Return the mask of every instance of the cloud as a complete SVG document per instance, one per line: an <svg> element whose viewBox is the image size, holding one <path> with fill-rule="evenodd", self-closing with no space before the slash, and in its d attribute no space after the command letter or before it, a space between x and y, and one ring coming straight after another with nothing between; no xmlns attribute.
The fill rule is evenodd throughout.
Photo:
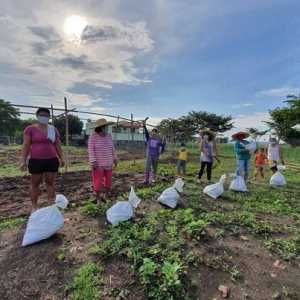
<svg viewBox="0 0 300 300"><path fill-rule="evenodd" d="M105 83L98 82L95 84L91 83L93 82L84 81L82 82L75 82L68 90L69 93L81 95L82 94L90 95L92 97L99 97L103 95L107 89L111 89L112 88L111 85L109 85Z"/></svg>
<svg viewBox="0 0 300 300"><path fill-rule="evenodd" d="M54 1L54 3L43 2L36 5L31 4L18 6L18 11L10 9L10 5L4 5L5 10L0 18L0 37L2 41L0 50L0 63L1 67L0 80L3 84L10 83L0 88L6 98L19 98L21 102L27 101L36 102L41 95L45 95L42 101L52 103L57 101L53 98L62 99L66 93L73 98L79 99L75 105L79 105L82 100L82 106L91 105L95 99L101 99L108 94L101 91L111 89L115 85L140 85L150 82L147 70L151 70L151 60L144 60L142 56L151 55L154 46L154 42L147 24L142 18L138 21L120 21L118 14L114 13L108 16L102 14L94 15L94 9L108 7L108 3L99 4L95 2L93 8L86 4L71 5L76 8L87 17L88 24L82 35L82 43L71 41L64 35L63 28L64 21L70 14L70 4L66 2ZM55 3L57 9L51 9ZM53 95L48 95L50 90Z"/></svg>
<svg viewBox="0 0 300 300"><path fill-rule="evenodd" d="M123 24L115 22L107 21L108 25L98 25L94 26L89 24L84 30L81 37L82 41L87 43L106 42L114 44L120 47L127 47L145 51L145 52L149 52L153 49L154 41L150 37L150 32L147 30L145 22L140 22Z"/></svg>
<svg viewBox="0 0 300 300"><path fill-rule="evenodd" d="M47 41L49 40L56 39L60 39L60 37L54 28L55 27L49 26L28 26L28 28L32 33L38 37Z"/></svg>
<svg viewBox="0 0 300 300"><path fill-rule="evenodd" d="M257 94L257 96L264 96L271 97L284 98L288 95L296 95L300 94L300 88L294 87L279 87L281 88L277 88L265 90L259 91Z"/></svg>
<svg viewBox="0 0 300 300"><path fill-rule="evenodd" d="M241 103L239 104L235 104L231 106L233 109L236 109L254 106L254 103Z"/></svg>

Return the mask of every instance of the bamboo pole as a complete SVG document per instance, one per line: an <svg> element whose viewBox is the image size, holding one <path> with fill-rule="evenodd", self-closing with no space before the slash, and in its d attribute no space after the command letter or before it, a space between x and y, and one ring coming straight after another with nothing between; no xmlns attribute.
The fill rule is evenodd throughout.
<svg viewBox="0 0 300 300"><path fill-rule="evenodd" d="M68 98L64 97L65 115L65 141L66 145L65 154L65 172L68 172L69 159L68 155L69 147L69 129L68 114L68 110L67 99Z"/></svg>

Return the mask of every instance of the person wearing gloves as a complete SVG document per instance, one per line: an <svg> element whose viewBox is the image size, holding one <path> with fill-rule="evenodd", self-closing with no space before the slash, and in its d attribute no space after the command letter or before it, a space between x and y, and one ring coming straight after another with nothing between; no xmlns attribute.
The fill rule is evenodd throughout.
<svg viewBox="0 0 300 300"><path fill-rule="evenodd" d="M117 157L114 146L113 142L112 137L107 131L110 124L106 119L100 119L96 121L95 126L94 133L89 137L88 144L88 150L89 160L92 170L92 175L93 187L96 194L96 198L98 203L101 201L105 201L112 187L112 175L113 167L117 165Z"/></svg>
<svg viewBox="0 0 300 300"><path fill-rule="evenodd" d="M271 166L275 165L277 166L280 162L284 165L285 164L284 161L281 149L279 143L276 138L270 138L269 144L268 147L268 157L269 163Z"/></svg>
<svg viewBox="0 0 300 300"><path fill-rule="evenodd" d="M200 170L198 174L198 178L200 183L205 170L206 168L207 180L209 183L211 180L212 174L212 170L214 159L215 157L217 160L217 150L214 133L209 130L202 130L204 131L200 131L200 150L201 154L200 156L201 166Z"/></svg>
<svg viewBox="0 0 300 300"><path fill-rule="evenodd" d="M159 136L158 131L155 127L150 133L150 135L146 126L146 120L143 121L143 126L146 139L146 158L145 177L145 181L143 181L147 184L156 182L156 176L158 165L159 158L162 153L163 153L165 148L165 144L161 139Z"/></svg>
<svg viewBox="0 0 300 300"><path fill-rule="evenodd" d="M24 171L28 168L29 172L31 175L31 189L30 194L32 206L32 212L38 209L38 199L41 192L40 190L40 186L44 178L46 184L48 200L51 204L55 199L55 190L54 183L59 167L64 165L63 153L61 148L60 135L57 129L48 123L50 118L50 110L46 108L40 108L36 111L37 123L27 126L24 131L23 144L20 165L21 170Z"/></svg>
<svg viewBox="0 0 300 300"><path fill-rule="evenodd" d="M239 176L243 176L246 182L247 180L249 175L250 169L250 160L251 156L250 151L246 148L249 143L246 139L250 135L246 132L238 132L233 135L232 136L233 140L235 140L235 147L234 145L236 160L237 158L237 167L236 174Z"/></svg>

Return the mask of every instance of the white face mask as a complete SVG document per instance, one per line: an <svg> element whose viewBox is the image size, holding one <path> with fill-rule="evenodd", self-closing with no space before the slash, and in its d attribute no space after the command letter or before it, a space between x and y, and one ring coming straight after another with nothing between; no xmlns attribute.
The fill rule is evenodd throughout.
<svg viewBox="0 0 300 300"><path fill-rule="evenodd" d="M37 119L39 122L39 123L44 124L48 124L50 118L45 116L39 116L38 114Z"/></svg>
<svg viewBox="0 0 300 300"><path fill-rule="evenodd" d="M204 141L208 141L209 136L208 135L204 135L203 138Z"/></svg>

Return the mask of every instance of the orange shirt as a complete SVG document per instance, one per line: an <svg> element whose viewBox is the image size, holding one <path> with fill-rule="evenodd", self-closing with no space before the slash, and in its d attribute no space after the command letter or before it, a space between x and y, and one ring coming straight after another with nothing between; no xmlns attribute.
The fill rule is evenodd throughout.
<svg viewBox="0 0 300 300"><path fill-rule="evenodd" d="M255 160L255 164L258 165L265 165L267 162L267 156L263 153L258 153L257 155L256 153Z"/></svg>

